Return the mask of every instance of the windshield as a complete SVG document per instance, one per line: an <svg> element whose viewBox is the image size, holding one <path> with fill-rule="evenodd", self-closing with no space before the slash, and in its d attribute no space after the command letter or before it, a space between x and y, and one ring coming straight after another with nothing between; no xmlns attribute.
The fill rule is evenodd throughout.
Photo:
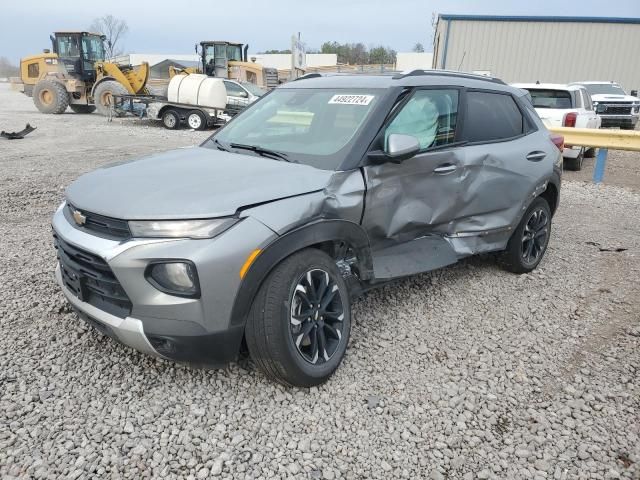
<svg viewBox="0 0 640 480"><path fill-rule="evenodd" d="M99 61L103 61L105 58L105 54L103 42L102 38L94 36L82 36L82 47L84 59L92 62Z"/></svg>
<svg viewBox="0 0 640 480"><path fill-rule="evenodd" d="M342 163L353 141L381 95L380 90L308 89L297 89L288 88L274 90L268 95L245 110L226 126L215 134L206 145L212 149L221 146L233 150L232 144L243 144L284 153L290 161L302 163L328 170L334 170ZM218 140L218 146L212 140Z"/></svg>
<svg viewBox="0 0 640 480"><path fill-rule="evenodd" d="M252 94L258 97L260 97L266 93L267 93L267 91L250 82L240 82L242 86Z"/></svg>
<svg viewBox="0 0 640 480"><path fill-rule="evenodd" d="M532 103L535 108L568 109L572 108L572 104L570 92L565 90L541 89L527 89L531 96Z"/></svg>
<svg viewBox="0 0 640 480"><path fill-rule="evenodd" d="M619 85L611 83L603 83L601 84L585 84L584 87L586 88L590 95L606 94L619 95L627 95L624 91Z"/></svg>

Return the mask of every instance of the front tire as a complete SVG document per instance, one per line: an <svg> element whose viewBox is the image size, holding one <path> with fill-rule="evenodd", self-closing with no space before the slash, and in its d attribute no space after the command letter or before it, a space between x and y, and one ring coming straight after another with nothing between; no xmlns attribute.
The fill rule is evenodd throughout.
<svg viewBox="0 0 640 480"><path fill-rule="evenodd" d="M114 95L126 95L129 93L123 85L114 80L106 80L97 86L94 92L94 102L98 113L105 116L109 116L111 108L114 104Z"/></svg>
<svg viewBox="0 0 640 480"><path fill-rule="evenodd" d="M548 203L543 197L537 197L526 211L517 227L513 233L502 256L502 261L506 269L514 273L527 273L535 269L542 259L546 251L550 237L552 216Z"/></svg>
<svg viewBox="0 0 640 480"><path fill-rule="evenodd" d="M33 92L33 102L40 112L48 114L63 114L69 105L69 95L63 85L57 81L49 80L41 80L35 86Z"/></svg>
<svg viewBox="0 0 640 480"><path fill-rule="evenodd" d="M349 293L346 285L333 259L324 252L314 249L307 249L291 255L274 268L260 288L250 310L245 332L247 344L250 354L259 369L269 378L288 386L309 387L321 384L331 376L343 359L349 339L351 322Z"/></svg>

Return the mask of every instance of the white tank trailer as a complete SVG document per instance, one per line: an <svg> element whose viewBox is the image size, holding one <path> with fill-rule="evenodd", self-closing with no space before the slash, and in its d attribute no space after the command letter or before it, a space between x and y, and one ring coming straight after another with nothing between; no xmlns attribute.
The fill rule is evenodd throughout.
<svg viewBox="0 0 640 480"><path fill-rule="evenodd" d="M162 120L165 127L169 129L177 129L185 122L190 128L198 130L204 129L210 126L226 122L229 118L224 113L227 102L227 92L222 79L210 77L202 74L184 74L174 76L170 81L167 92L167 100L148 103L146 113L149 118Z"/></svg>
<svg viewBox="0 0 640 480"><path fill-rule="evenodd" d="M202 74L190 74L188 75L176 75L170 81L167 94L168 102L198 106L219 109L225 109L227 100L227 93L222 79L210 77Z"/></svg>

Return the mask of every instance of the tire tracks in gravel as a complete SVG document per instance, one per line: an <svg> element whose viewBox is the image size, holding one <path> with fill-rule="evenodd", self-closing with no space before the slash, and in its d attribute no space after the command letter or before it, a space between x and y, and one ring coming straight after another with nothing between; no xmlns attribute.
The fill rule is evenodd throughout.
<svg viewBox="0 0 640 480"><path fill-rule="evenodd" d="M593 316L599 317L600 321L590 329L587 334L568 360L564 365L558 365L561 374L551 378L546 382L542 390L545 395L553 396L560 392L565 384L572 382L573 377L584 363L593 363L597 361L619 336L629 334L625 331L636 324L640 324L640 308L636 299L640 298L640 284L632 280L633 275L623 275L629 272L627 255L622 252L602 252L601 257L598 262L601 267L597 270L604 273L600 284L604 286L593 289L583 296L574 313L580 317ZM603 297L608 297L607 308L603 309Z"/></svg>

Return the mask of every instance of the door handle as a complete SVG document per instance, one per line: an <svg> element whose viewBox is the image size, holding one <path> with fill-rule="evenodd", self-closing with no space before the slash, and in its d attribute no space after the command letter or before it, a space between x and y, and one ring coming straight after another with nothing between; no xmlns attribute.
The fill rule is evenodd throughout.
<svg viewBox="0 0 640 480"><path fill-rule="evenodd" d="M434 169L434 173L441 174L447 174L452 172L456 170L457 166L456 165L447 163L448 164L443 164L439 166Z"/></svg>
<svg viewBox="0 0 640 480"><path fill-rule="evenodd" d="M546 157L546 153L541 151L535 151L530 153L526 156L527 160L532 161L539 161Z"/></svg>

